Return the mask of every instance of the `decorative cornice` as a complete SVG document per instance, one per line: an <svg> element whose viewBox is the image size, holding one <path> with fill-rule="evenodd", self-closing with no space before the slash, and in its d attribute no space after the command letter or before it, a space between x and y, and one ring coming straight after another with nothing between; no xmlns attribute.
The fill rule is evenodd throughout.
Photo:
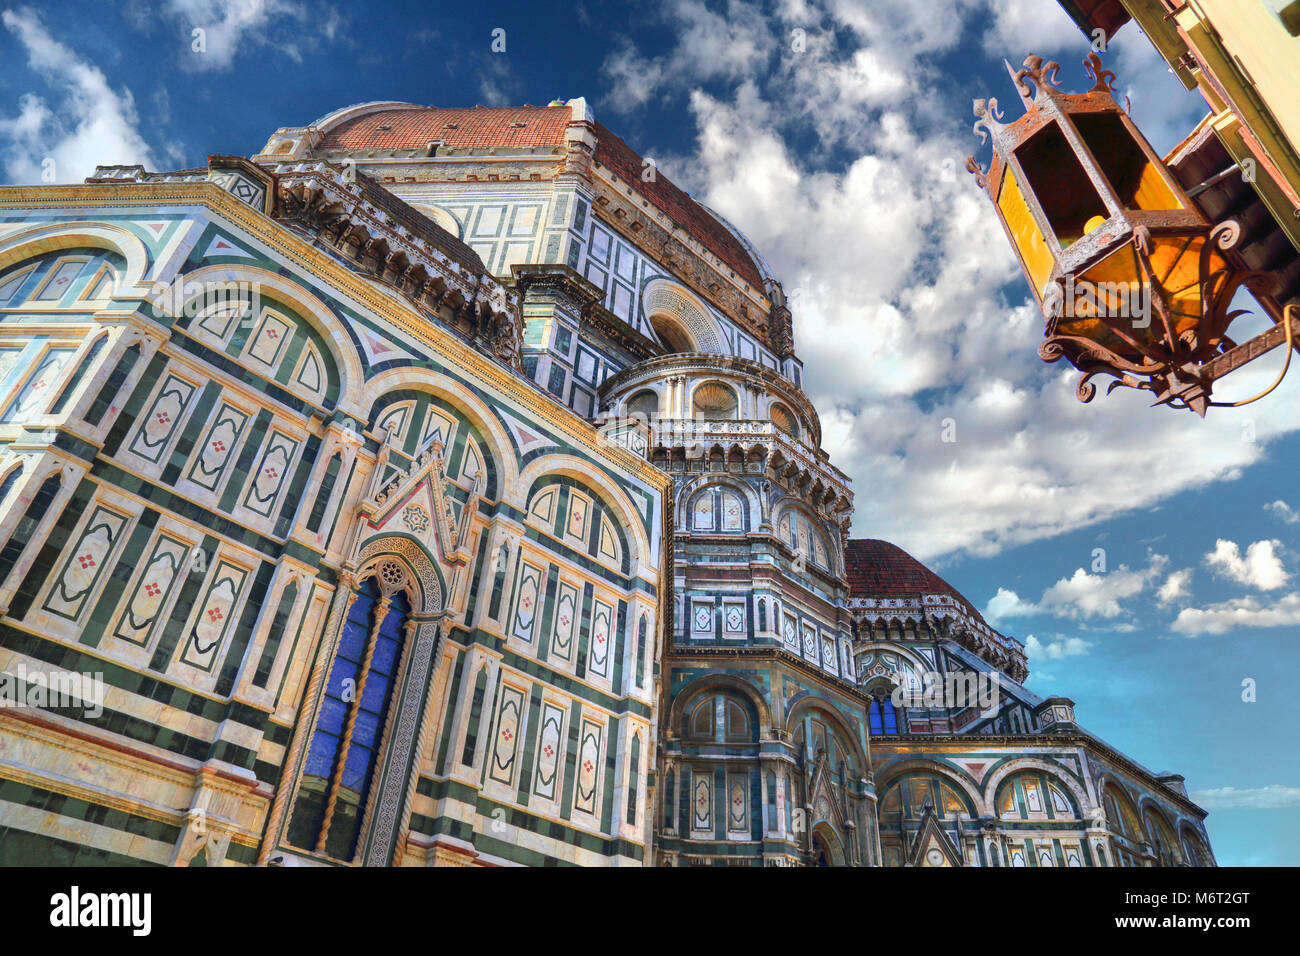
<svg viewBox="0 0 1300 956"><path fill-rule="evenodd" d="M271 247L337 293L351 299L434 353L441 361L500 390L506 398L538 417L577 446L665 494L671 486L671 477L638 456L605 440L593 426L526 380L485 357L463 341L407 307L370 280L354 272L285 227L243 203L217 185L206 181L40 186L0 186L0 210L23 210L94 206L126 209L164 205L192 205L204 207L246 231L251 237Z"/></svg>

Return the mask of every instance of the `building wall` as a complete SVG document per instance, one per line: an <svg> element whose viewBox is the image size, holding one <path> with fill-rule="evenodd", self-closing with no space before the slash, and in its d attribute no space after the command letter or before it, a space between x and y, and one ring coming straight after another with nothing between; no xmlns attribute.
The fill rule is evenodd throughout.
<svg viewBox="0 0 1300 956"><path fill-rule="evenodd" d="M0 669L13 673L77 671L104 677L103 713L90 717L85 708L0 710L0 853L7 862L38 850L86 862L245 864L343 862L639 863L645 858L657 625L663 478L504 367L414 315L324 254L209 183L3 190L0 226L0 341L4 503L0 507L5 618L0 623ZM393 672L360 836L353 855L322 854L285 836L322 729L349 607L377 571L386 596L411 605ZM152 289L179 276L251 283L262 306L245 321L210 311L179 315ZM103 265L119 280L111 297L85 298ZM553 750L548 798L538 795L545 746ZM74 276L57 298L41 294L49 275ZM553 713L561 723L554 742L541 728ZM30 276L12 289L5 280L30 266ZM544 518L538 500L549 495L556 514ZM645 619L644 644L630 630Z"/></svg>

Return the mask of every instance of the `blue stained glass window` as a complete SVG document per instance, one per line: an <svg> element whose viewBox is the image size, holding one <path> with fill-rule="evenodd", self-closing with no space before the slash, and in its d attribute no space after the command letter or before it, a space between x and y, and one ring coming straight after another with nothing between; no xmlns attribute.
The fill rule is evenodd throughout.
<svg viewBox="0 0 1300 956"><path fill-rule="evenodd" d="M333 734L329 734L318 730L314 738L305 766L305 774L327 779L331 773L340 738Z"/></svg>
<svg viewBox="0 0 1300 956"><path fill-rule="evenodd" d="M397 641L381 636L376 644L371 663L372 671L386 676L391 675L394 669L399 646Z"/></svg>
<svg viewBox="0 0 1300 956"><path fill-rule="evenodd" d="M386 715L391 701L394 673L398 667L405 624L410 608L405 593L396 592L378 629L374 627L374 613L380 596L377 582L372 577L362 584L347 616L326 685L288 833L291 844L314 850L324 835L326 853L338 859L351 859L355 854ZM360 672L369 647L370 657L365 675ZM325 812L333 797L335 805L328 820ZM339 763L344 745L348 749L340 772ZM334 776L341 775L335 791Z"/></svg>
<svg viewBox="0 0 1300 956"><path fill-rule="evenodd" d="M869 707L869 721L870 733L877 735L895 735L899 733L898 727L897 712L891 700L885 698L884 702L873 700Z"/></svg>
<svg viewBox="0 0 1300 956"><path fill-rule="evenodd" d="M884 732L887 734L898 734L897 716L894 705L891 700L885 700L882 705L884 724Z"/></svg>

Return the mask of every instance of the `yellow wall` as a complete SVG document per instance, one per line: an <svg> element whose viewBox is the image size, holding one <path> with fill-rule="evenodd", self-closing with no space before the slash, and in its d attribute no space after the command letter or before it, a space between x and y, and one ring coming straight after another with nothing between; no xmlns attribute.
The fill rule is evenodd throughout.
<svg viewBox="0 0 1300 956"><path fill-rule="evenodd" d="M1220 37L1226 50L1238 59L1294 150L1300 144L1300 38L1290 36L1277 16L1263 0L1195 0L1194 7L1199 7Z"/></svg>

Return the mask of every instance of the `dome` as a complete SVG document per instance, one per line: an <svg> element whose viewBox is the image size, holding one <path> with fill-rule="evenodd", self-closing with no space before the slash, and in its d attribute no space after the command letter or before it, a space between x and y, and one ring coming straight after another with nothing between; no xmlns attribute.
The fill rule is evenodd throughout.
<svg viewBox="0 0 1300 956"><path fill-rule="evenodd" d="M442 108L391 102L366 103L338 110L312 124L321 132L315 148L324 151L375 150L423 150L436 141L446 149L513 149L563 152L567 147L567 131L571 124L590 130L596 139L595 162L628 185L718 258L736 276L764 295L768 268L751 244L740 232L657 171L649 182L643 177L647 160L592 117L584 101L572 100L546 106Z"/></svg>
<svg viewBox="0 0 1300 956"><path fill-rule="evenodd" d="M985 624L978 611L961 593L907 552L892 543L876 539L856 539L848 541L845 550L846 575L848 579L851 598L898 599L937 594L950 596L972 617Z"/></svg>

